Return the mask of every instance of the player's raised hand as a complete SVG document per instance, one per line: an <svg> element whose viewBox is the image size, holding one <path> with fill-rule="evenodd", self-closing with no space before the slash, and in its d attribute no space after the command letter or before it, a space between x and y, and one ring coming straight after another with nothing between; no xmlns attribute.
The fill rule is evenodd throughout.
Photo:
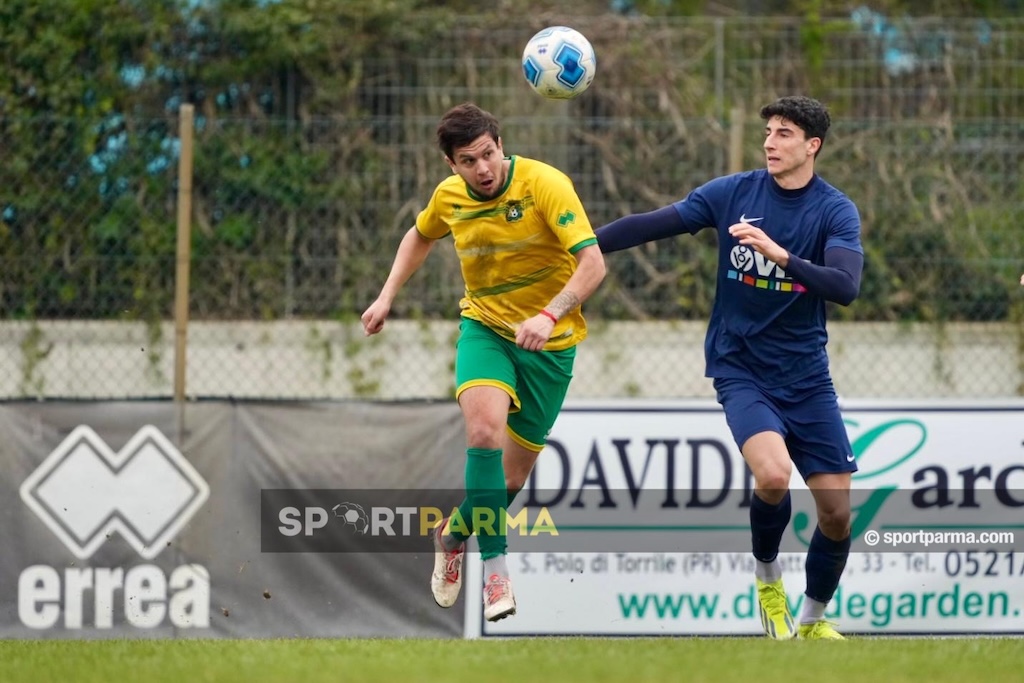
<svg viewBox="0 0 1024 683"><path fill-rule="evenodd" d="M378 298L365 310L361 317L361 321L364 328L364 335L370 336L379 332L383 329L384 323L390 311L390 303L382 299Z"/></svg>
<svg viewBox="0 0 1024 683"><path fill-rule="evenodd" d="M739 244L751 247L757 252L763 255L768 259L782 267L787 265L789 257L788 251L776 243L760 228L749 223L735 223L729 227L729 234L739 240Z"/></svg>

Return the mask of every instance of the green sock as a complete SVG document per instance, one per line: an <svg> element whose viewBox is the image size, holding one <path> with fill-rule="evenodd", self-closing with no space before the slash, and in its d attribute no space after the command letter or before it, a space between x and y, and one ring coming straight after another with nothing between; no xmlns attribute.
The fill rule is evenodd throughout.
<svg viewBox="0 0 1024 683"><path fill-rule="evenodd" d="M472 517L472 506L467 496L458 506L459 516L462 521L458 531L453 528L454 525L448 527L442 538L442 542L449 551L453 551L468 539L473 534ZM510 507L521 489L506 490L506 510Z"/></svg>
<svg viewBox="0 0 1024 683"><path fill-rule="evenodd" d="M448 532L454 539L463 540L476 531L482 560L505 554L506 542L504 523L505 508L508 496L506 491L501 449L487 449L469 448L467 452L465 472L466 486L466 498L458 509L458 518L450 521Z"/></svg>

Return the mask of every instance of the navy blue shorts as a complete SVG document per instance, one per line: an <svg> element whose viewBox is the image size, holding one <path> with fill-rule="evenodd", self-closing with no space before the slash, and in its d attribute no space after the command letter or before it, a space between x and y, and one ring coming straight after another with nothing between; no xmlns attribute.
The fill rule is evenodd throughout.
<svg viewBox="0 0 1024 683"><path fill-rule="evenodd" d="M766 390L747 379L715 378L714 383L718 402L723 406L727 422L737 446L741 448L750 437L763 431L774 431L782 436L795 466L805 481L813 474L856 472L857 467L831 379L827 377L813 382L804 382L799 385Z"/></svg>

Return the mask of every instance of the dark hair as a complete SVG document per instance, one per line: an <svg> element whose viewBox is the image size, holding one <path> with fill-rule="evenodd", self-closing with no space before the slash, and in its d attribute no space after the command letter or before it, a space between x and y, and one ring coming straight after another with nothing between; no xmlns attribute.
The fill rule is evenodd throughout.
<svg viewBox="0 0 1024 683"><path fill-rule="evenodd" d="M804 96L785 96L761 108L760 117L766 121L777 116L787 120L799 126L804 132L807 138L819 137L823 147L831 121L830 116L826 107L820 101Z"/></svg>
<svg viewBox="0 0 1024 683"><path fill-rule="evenodd" d="M496 117L472 103L464 103L451 108L441 119L437 128L437 141L440 148L449 159L453 159L453 154L455 149L469 145L483 134L488 134L497 143L500 134L498 121Z"/></svg>

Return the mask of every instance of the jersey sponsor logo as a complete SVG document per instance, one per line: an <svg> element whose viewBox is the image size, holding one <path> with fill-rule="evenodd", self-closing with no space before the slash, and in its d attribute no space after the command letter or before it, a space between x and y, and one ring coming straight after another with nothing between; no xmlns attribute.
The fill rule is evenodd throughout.
<svg viewBox="0 0 1024 683"><path fill-rule="evenodd" d="M761 221L765 217L746 217L744 212L740 217L739 222L745 224L752 224L756 221Z"/></svg>
<svg viewBox="0 0 1024 683"><path fill-rule="evenodd" d="M738 270L747 271L751 269L753 262L753 258L755 253L753 249L743 245L733 247L730 253L730 261L733 267Z"/></svg>
<svg viewBox="0 0 1024 683"><path fill-rule="evenodd" d="M781 267L753 249L744 245L735 245L731 251L729 257L731 268L727 270L727 278L756 288L776 291L801 293L806 291L805 287L792 281Z"/></svg>

